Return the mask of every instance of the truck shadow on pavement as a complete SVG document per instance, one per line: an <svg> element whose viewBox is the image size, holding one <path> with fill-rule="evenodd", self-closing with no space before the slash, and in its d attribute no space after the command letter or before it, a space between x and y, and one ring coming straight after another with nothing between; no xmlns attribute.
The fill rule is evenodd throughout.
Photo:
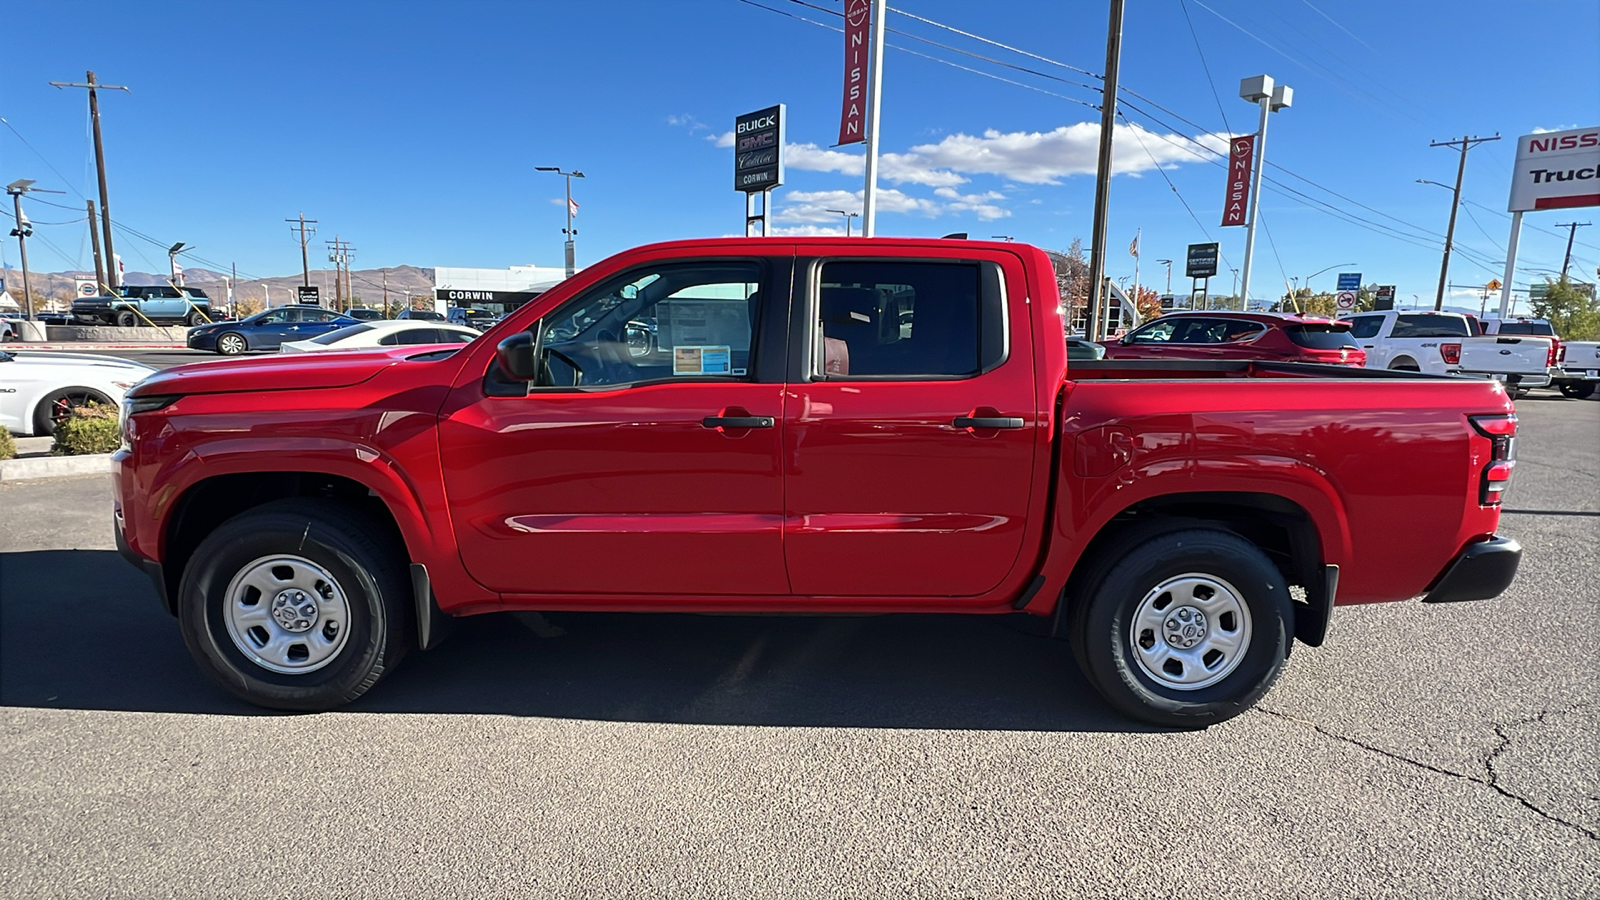
<svg viewBox="0 0 1600 900"><path fill-rule="evenodd" d="M413 652L396 671L346 712L480 714L690 724L1128 732L1152 730L1121 717L1102 702L1075 667L1066 643L1046 637L1040 624L999 617L947 616L809 617L561 613L546 620L560 634L541 636L512 614L497 614L460 619L443 645L427 653ZM55 550L0 554L0 703L7 706L206 714L271 715L226 694L199 673L184 647L174 619L162 612L148 581L110 550Z"/></svg>

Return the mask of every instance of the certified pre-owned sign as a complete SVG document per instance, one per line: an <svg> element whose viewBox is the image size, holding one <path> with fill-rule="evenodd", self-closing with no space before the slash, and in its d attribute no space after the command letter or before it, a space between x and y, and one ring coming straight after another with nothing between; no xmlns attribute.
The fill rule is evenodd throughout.
<svg viewBox="0 0 1600 900"><path fill-rule="evenodd" d="M738 116L734 130L735 150L735 190L747 193L765 191L781 185L783 181L784 105L780 104L760 111Z"/></svg>
<svg viewBox="0 0 1600 900"><path fill-rule="evenodd" d="M1600 205L1600 126L1563 131L1527 135L1519 138L1508 210L1513 212L1593 206Z"/></svg>

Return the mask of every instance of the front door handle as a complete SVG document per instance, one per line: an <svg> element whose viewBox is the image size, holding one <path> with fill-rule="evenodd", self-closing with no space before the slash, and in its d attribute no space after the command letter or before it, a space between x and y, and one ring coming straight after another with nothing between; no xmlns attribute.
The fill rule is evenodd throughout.
<svg viewBox="0 0 1600 900"><path fill-rule="evenodd" d="M956 417L951 424L956 428L987 429L1020 429L1026 426L1022 417Z"/></svg>
<svg viewBox="0 0 1600 900"><path fill-rule="evenodd" d="M757 428L774 428L775 421L774 417L762 416L707 416L702 421L703 427L712 428L744 429Z"/></svg>

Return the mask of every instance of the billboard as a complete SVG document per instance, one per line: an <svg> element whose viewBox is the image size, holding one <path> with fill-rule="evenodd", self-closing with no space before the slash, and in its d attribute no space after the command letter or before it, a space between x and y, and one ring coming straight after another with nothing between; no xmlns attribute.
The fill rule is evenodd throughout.
<svg viewBox="0 0 1600 900"><path fill-rule="evenodd" d="M1227 189L1222 226L1243 226L1247 224L1247 212L1255 143L1255 134L1231 138L1228 166Z"/></svg>
<svg viewBox="0 0 1600 900"><path fill-rule="evenodd" d="M783 184L784 105L781 104L737 117L734 131L735 141L735 190L747 193L767 191Z"/></svg>
<svg viewBox="0 0 1600 900"><path fill-rule="evenodd" d="M1511 212L1596 206L1600 204L1600 126L1563 131L1526 135L1519 138L1508 207Z"/></svg>

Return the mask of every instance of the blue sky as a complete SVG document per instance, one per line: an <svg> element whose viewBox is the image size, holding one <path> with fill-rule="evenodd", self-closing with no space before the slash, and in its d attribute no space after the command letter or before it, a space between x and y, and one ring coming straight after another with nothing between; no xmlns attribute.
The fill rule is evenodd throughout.
<svg viewBox="0 0 1600 900"><path fill-rule="evenodd" d="M859 208L860 146L829 150L837 134L843 62L840 34L736 0L589 0L585 2L51 2L8 5L12 52L0 86L0 182L26 177L67 193L26 201L42 241L29 242L32 265L45 271L92 266L80 197L95 195L84 92L52 89L47 80L82 80L86 69L133 92L101 95L113 218L161 244L118 231L118 249L130 269L163 269L163 246L178 239L197 246L199 258L260 276L296 271L299 250L283 219L301 212L320 221L314 263L336 233L357 248L354 267L561 265L562 179L533 169L554 164L588 173L576 186L579 265L643 242L742 231L743 200L731 187L732 150L721 144L736 115L782 101L788 108L789 178L773 199L780 234L842 229L826 208ZM1110 275L1132 275L1128 243L1143 230L1142 282L1164 287L1161 258L1181 261L1186 243L1220 239L1226 265L1242 264L1244 229L1219 227L1225 171L1199 158L1192 139L1254 130L1254 108L1236 96L1240 77L1266 72L1295 89L1294 107L1271 118L1267 154L1282 182L1368 223L1365 227L1316 210L1270 185L1263 198L1254 294L1281 293L1284 280L1352 261L1368 282L1397 283L1401 301L1432 301L1450 193L1415 180L1453 181L1457 155L1429 141L1501 133L1470 153L1451 283L1474 285L1499 276L1510 219L1504 213L1516 136L1600 121L1600 6L1592 1L1412 3L1319 0L1132 0L1125 21L1122 85L1144 97L1123 108L1139 134L1119 131L1108 253ZM890 12L891 43L986 75L890 48L886 55L882 143L885 159L879 234L1006 236L1060 250L1090 233L1098 97L1090 77ZM1103 70L1106 3L891 0L890 7L1094 73ZM1556 222L1597 221L1597 209L1529 214L1518 259L1525 270L1559 268L1567 234ZM754 0L832 26L840 0ZM1588 279L1600 262L1600 226L1579 230L1573 270ZM963 51L1047 74L1057 81L956 52ZM7 240L4 261L17 266L16 242ZM1330 288L1332 271L1311 283Z"/></svg>

